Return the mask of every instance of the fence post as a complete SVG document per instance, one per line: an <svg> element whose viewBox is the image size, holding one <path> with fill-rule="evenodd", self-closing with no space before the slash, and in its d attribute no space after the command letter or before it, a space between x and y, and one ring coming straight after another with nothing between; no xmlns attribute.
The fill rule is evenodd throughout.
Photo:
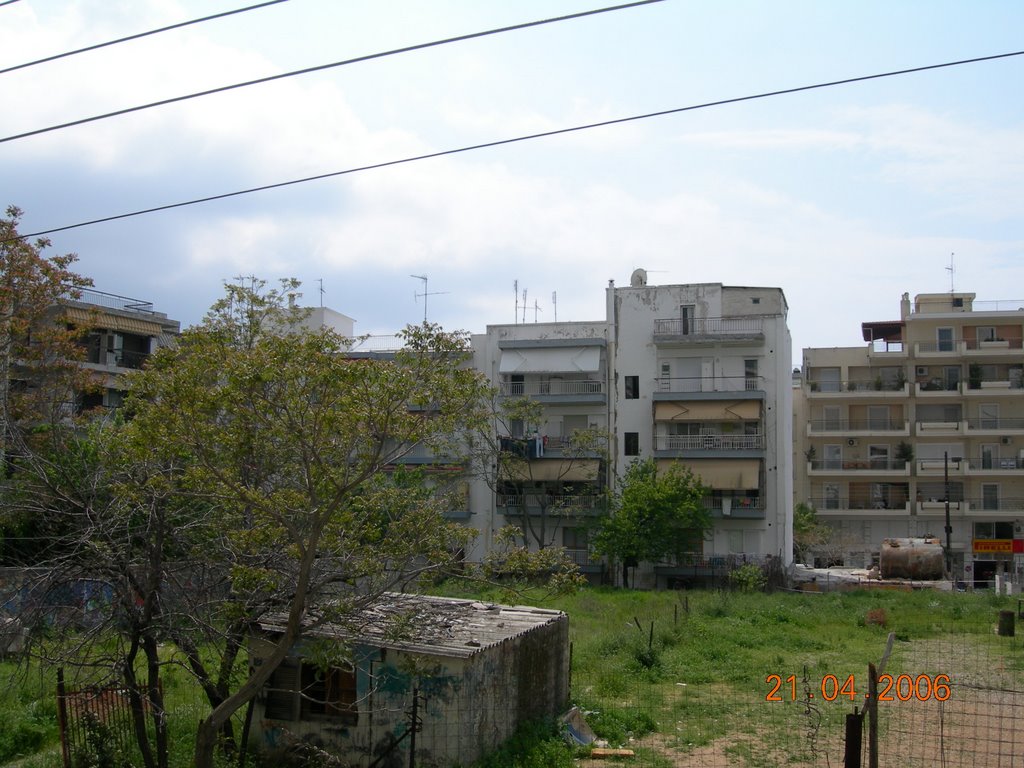
<svg viewBox="0 0 1024 768"><path fill-rule="evenodd" d="M66 691L62 666L57 669L57 694L59 734L61 743L63 764L65 768L70 768L71 763L70 758L70 751L68 742L67 725L68 721L67 716Z"/></svg>
<svg viewBox="0 0 1024 768"><path fill-rule="evenodd" d="M858 713L856 705L853 714L846 714L845 745L843 768L861 768L862 762L862 735L863 713Z"/></svg>
<svg viewBox="0 0 1024 768"><path fill-rule="evenodd" d="M869 689L868 693L869 701L868 709L869 721L868 747L869 751L869 768L878 768L878 738L877 693L878 673L874 664L869 662Z"/></svg>

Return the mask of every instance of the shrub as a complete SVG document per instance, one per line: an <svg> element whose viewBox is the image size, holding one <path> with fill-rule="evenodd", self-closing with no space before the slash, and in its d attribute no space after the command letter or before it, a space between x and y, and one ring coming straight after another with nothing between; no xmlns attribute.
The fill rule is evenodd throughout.
<svg viewBox="0 0 1024 768"><path fill-rule="evenodd" d="M742 592L762 591L766 583L766 577L761 567L753 563L747 563L732 571L729 576L730 584L736 589Z"/></svg>

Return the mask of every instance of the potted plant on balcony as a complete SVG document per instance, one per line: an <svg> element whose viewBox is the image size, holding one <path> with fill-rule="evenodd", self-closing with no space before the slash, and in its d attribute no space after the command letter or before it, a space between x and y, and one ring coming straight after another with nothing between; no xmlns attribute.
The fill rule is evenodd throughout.
<svg viewBox="0 0 1024 768"><path fill-rule="evenodd" d="M905 467L908 463L913 461L914 455L913 445L906 441L902 441L896 445L895 457L897 462L897 466L901 468Z"/></svg>
<svg viewBox="0 0 1024 768"><path fill-rule="evenodd" d="M969 366L968 377L970 389L977 389L981 388L982 380L982 369L980 364L976 363L971 363Z"/></svg>

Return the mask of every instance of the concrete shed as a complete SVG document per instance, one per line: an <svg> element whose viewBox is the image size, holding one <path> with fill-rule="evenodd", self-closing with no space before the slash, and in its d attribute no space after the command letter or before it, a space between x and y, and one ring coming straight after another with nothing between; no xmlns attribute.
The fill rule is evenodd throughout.
<svg viewBox="0 0 1024 768"><path fill-rule="evenodd" d="M257 699L253 715L253 737L264 750L320 750L352 766L443 766L468 764L500 745L527 721L556 717L565 711L569 695L569 657L568 618L563 612L523 606L508 606L457 599L391 593L344 625L325 624L309 631L272 676ZM269 654L274 637L282 632L282 623L272 617L264 621L250 641L250 662L257 667ZM409 761L410 749L415 751L415 763ZM350 661L340 663L340 650Z"/></svg>

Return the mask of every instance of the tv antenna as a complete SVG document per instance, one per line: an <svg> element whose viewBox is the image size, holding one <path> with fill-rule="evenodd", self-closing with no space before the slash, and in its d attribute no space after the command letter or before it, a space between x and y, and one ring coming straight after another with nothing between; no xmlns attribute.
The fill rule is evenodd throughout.
<svg viewBox="0 0 1024 768"><path fill-rule="evenodd" d="M423 293L418 293L414 292L414 300L418 300L419 296L424 298L424 324L427 324L427 319L428 297L431 295L440 295L447 294L447 291L439 292L428 292L428 275L414 275L414 274L409 277L423 281Z"/></svg>
<svg viewBox="0 0 1024 768"><path fill-rule="evenodd" d="M537 318L538 313L543 311L539 306L539 302L535 299L533 308L534 312L534 319L535 325L538 321L538 316Z"/></svg>
<svg viewBox="0 0 1024 768"><path fill-rule="evenodd" d="M518 281L517 278L514 282L515 305L514 320L515 324L518 324L519 310L519 302Z"/></svg>
<svg viewBox="0 0 1024 768"><path fill-rule="evenodd" d="M321 309L323 306L323 297L326 292L323 285L324 279L320 278L316 281L319 283L320 305Z"/></svg>
<svg viewBox="0 0 1024 768"><path fill-rule="evenodd" d="M552 294L553 318L554 322L557 322L557 291L553 291Z"/></svg>
<svg viewBox="0 0 1024 768"><path fill-rule="evenodd" d="M524 288L522 293L523 303L523 308L522 321L524 325L526 322L526 314L528 306L527 303L527 290L528 289Z"/></svg>
<svg viewBox="0 0 1024 768"><path fill-rule="evenodd" d="M950 292L953 293L954 291L954 275L955 271L954 260L955 252L951 252L950 259L950 265L944 268L948 271L950 276Z"/></svg>

